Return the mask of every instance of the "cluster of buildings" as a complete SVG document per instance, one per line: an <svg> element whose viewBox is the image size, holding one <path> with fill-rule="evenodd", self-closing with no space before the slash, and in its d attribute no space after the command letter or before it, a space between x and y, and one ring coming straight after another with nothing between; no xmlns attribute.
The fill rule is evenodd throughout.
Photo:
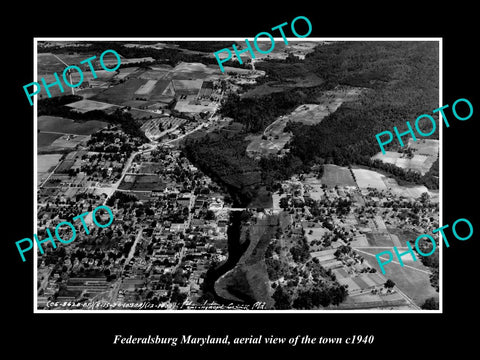
<svg viewBox="0 0 480 360"><path fill-rule="evenodd" d="M308 259L315 259L329 274L333 274L336 281L348 288L348 299L335 308L347 309L384 308L407 309L418 308L396 287L385 286L388 279L376 270L376 261L365 255L374 256L379 247L405 246L405 242L410 240L407 235L423 233L438 224L438 203L430 200L429 196L425 194L417 198L409 198L395 194L389 190L380 190L372 188L362 189L355 186L326 186L314 177L302 176L293 178L283 183L280 192L274 196L276 211L284 211L289 213L291 223L285 232L276 241L276 252L272 253L272 258L283 262L281 277L272 282L272 289L280 285L289 291L293 299L297 290L292 284L290 273L294 271L298 275L298 268L309 269L306 265L310 260L293 256L292 248L301 244L310 253ZM303 274L305 285L312 276L308 272Z"/></svg>

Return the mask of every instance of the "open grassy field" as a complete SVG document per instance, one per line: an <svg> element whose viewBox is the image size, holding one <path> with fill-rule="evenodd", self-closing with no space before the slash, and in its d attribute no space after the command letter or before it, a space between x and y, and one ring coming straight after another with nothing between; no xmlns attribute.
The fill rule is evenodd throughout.
<svg viewBox="0 0 480 360"><path fill-rule="evenodd" d="M430 156L434 156L436 157L439 153L439 140L433 139L419 139L415 142L411 139L409 139L409 147L413 149L416 154Z"/></svg>
<svg viewBox="0 0 480 360"><path fill-rule="evenodd" d="M265 301L268 309L274 303L271 298L268 274L264 260L265 251L276 230L278 221L278 216L265 216L262 218L257 218L257 223L249 227L249 236L250 242L244 254L242 255L237 264L232 270L226 273L216 282L215 287L216 293L225 298L233 300L237 299L241 299L253 302L256 301Z"/></svg>
<svg viewBox="0 0 480 360"><path fill-rule="evenodd" d="M157 80L148 80L148 81L137 89L134 94L137 95L144 95L148 94L152 91L155 86L157 82Z"/></svg>
<svg viewBox="0 0 480 360"><path fill-rule="evenodd" d="M62 134L60 134L54 133L56 134L48 133L43 133L39 132L37 138L37 146L39 150L49 146L50 145L58 138L62 136Z"/></svg>
<svg viewBox="0 0 480 360"><path fill-rule="evenodd" d="M169 80L171 76L168 75L171 74L171 69L159 70L161 69L153 69L151 70L147 70L138 75L138 78L149 80Z"/></svg>
<svg viewBox="0 0 480 360"><path fill-rule="evenodd" d="M37 172L40 173L48 172L52 170L58 163L62 155L63 154L47 154L43 155L38 155L37 158Z"/></svg>
<svg viewBox="0 0 480 360"><path fill-rule="evenodd" d="M331 164L325 164L324 167L324 173L321 180L322 184L324 184L329 187L334 187L335 185L344 186L354 186L356 185L354 180L349 169L347 168Z"/></svg>
<svg viewBox="0 0 480 360"><path fill-rule="evenodd" d="M89 135L107 126L107 123L102 121L92 120L84 122L76 122L73 120L60 117L50 116L38 116L38 129L42 132L49 132L69 134L84 135Z"/></svg>
<svg viewBox="0 0 480 360"><path fill-rule="evenodd" d="M187 113L199 113L205 111L213 112L217 105L213 102L201 100L199 101L186 99L188 100L180 100L176 102L175 109L177 111Z"/></svg>
<svg viewBox="0 0 480 360"><path fill-rule="evenodd" d="M70 148L74 148L79 144L86 141L90 138L90 135L63 135L54 141L53 141L50 146L51 149L56 148L61 149Z"/></svg>
<svg viewBox="0 0 480 360"><path fill-rule="evenodd" d="M386 232L373 232L371 233L366 233L366 237L368 242L368 245L374 247L405 246L406 238L403 242L400 242L397 236L393 234Z"/></svg>
<svg viewBox="0 0 480 360"><path fill-rule="evenodd" d="M404 169L407 169L416 171L423 175L428 171L436 160L436 156L432 156L420 155L416 154L411 158L406 157L406 155L401 153L390 151L386 151L386 153L384 154L380 152L372 157L373 160L377 159L383 162L392 164Z"/></svg>
<svg viewBox="0 0 480 360"><path fill-rule="evenodd" d="M62 154L43 154L41 155L37 155L37 184L41 184L47 177L50 172L55 168L59 162Z"/></svg>
<svg viewBox="0 0 480 360"><path fill-rule="evenodd" d="M410 169L418 172L423 175L429 170L438 157L439 151L439 140L433 139L419 139L415 142L411 137L408 142L408 147L413 150L413 158L407 158L406 154L393 151L388 151L384 154L380 152L374 155L371 159L377 159L383 162L393 164L404 169Z"/></svg>
<svg viewBox="0 0 480 360"><path fill-rule="evenodd" d="M290 139L292 134L286 133L282 133L269 138L263 140L262 135L251 135L247 138L252 141L247 146L246 152L249 156L254 157L261 156L278 155L279 153L285 146Z"/></svg>
<svg viewBox="0 0 480 360"><path fill-rule="evenodd" d="M105 70L103 70L97 69L99 70L95 70L96 79L93 75L91 71L84 71L82 70L84 78L83 81L108 81L112 79L116 74L115 72L109 72ZM80 77L81 77L79 73L75 71L72 71L72 84L76 84L80 81Z"/></svg>
<svg viewBox="0 0 480 360"><path fill-rule="evenodd" d="M298 122L307 125L312 125L319 124L325 117L334 112L345 102L355 100L363 89L353 87L339 86L334 89L323 93L319 98L319 104L303 104L299 106L288 115L279 117L266 128L263 133L263 137L260 135L250 136L251 143L247 146L247 155L254 157L281 154L281 151L290 140L292 135L284 132L285 127L289 121ZM267 93L271 92L282 91L282 86L272 90L270 84L261 84L242 96L246 97L258 95L264 95L264 90ZM265 86L267 89L260 89Z"/></svg>
<svg viewBox="0 0 480 360"><path fill-rule="evenodd" d="M387 187L384 181L385 176L375 171L364 169L356 168L352 168L354 174L356 179L357 185L361 188L367 188L386 189Z"/></svg>
<svg viewBox="0 0 480 360"><path fill-rule="evenodd" d="M149 120L142 125L141 129L149 139L155 140L169 132L173 129L185 123L186 121L185 119L174 117L160 117L162 118L157 118ZM162 132L159 128L160 123L163 128Z"/></svg>

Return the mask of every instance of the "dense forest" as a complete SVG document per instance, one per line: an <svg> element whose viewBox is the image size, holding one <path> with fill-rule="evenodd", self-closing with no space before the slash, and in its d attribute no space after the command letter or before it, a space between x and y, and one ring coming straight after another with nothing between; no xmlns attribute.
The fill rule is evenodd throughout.
<svg viewBox="0 0 480 360"><path fill-rule="evenodd" d="M199 51L208 51L208 54L185 52L178 48L166 47L161 49L150 47L141 48L139 47L127 47L122 45L126 42L110 41L95 41L89 42L90 46L38 46L38 53L51 53L60 54L64 53L97 54L97 58L106 50L110 49L115 51L122 56L128 59L133 58L151 57L159 64L167 64L175 67L179 62L200 62L206 64L218 64L213 52L225 47L225 42L194 42L186 42L178 41L174 43L185 49ZM247 65L230 60L224 63L224 66L240 67L243 68ZM122 64L123 67L139 66L138 63ZM210 53L210 49L216 49ZM229 46L233 45L230 42Z"/></svg>
<svg viewBox="0 0 480 360"><path fill-rule="evenodd" d="M405 121L414 122L417 117L438 107L438 44L433 42L338 42L327 45L319 46L302 61L294 59L272 60L257 63L256 68L266 71L267 76L262 79L261 83L275 82L276 86L282 82L291 83L292 78L306 77L310 72L325 80L320 86L291 88L286 86L283 91L261 96L242 98L237 95L230 95L222 107L221 113L244 125L245 133L257 133L264 130L276 117L286 114L302 103L318 103L318 98L324 90L331 89L338 85L358 86L368 89L355 101L345 103L335 112L326 117L319 125L290 124L284 129L294 134L289 146L291 153L283 167L288 174L291 169L288 164L295 164L298 159L306 166L321 162L332 163L340 165L357 164L379 169L389 173L401 182L425 184L430 189L438 189L438 160L425 176L393 165L369 159L380 150L374 134L398 126L400 132L406 130ZM387 148L394 150L400 146L394 140ZM427 132L429 124L425 121L423 130ZM439 138L438 131L428 138ZM261 176L269 180L268 171ZM209 163L208 157L203 163ZM237 156L241 156L243 149Z"/></svg>

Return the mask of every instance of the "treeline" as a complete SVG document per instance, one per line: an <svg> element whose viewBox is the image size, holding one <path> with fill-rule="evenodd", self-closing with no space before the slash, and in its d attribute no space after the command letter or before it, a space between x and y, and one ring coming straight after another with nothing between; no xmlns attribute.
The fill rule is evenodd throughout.
<svg viewBox="0 0 480 360"><path fill-rule="evenodd" d="M131 114L123 111L118 107L113 113L109 114L101 110L94 110L83 113L75 111L63 105L82 100L82 96L72 95L66 95L64 96L49 98L38 100L38 116L46 115L53 116L57 116L82 121L95 120L104 121L113 124L120 125L121 129L127 134L140 139L143 143L148 142L148 139L140 128L141 124L134 120Z"/></svg>

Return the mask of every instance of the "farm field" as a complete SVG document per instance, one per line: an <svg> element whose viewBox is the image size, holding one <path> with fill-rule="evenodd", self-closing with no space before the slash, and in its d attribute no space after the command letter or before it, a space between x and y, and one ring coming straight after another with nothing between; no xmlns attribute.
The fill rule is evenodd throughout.
<svg viewBox="0 0 480 360"><path fill-rule="evenodd" d="M73 120L60 117L52 116L38 116L38 129L42 132L49 132L69 134L84 135L89 135L107 126L107 123L102 121L92 120L84 122L76 122Z"/></svg>
<svg viewBox="0 0 480 360"><path fill-rule="evenodd" d="M285 146L291 138L291 134L283 132L285 127L289 121L298 122L307 125L312 125L319 124L325 117L334 112L346 101L351 101L359 96L362 90L361 88L343 86L339 86L332 90L324 92L319 98L319 104L303 104L299 106L288 115L278 117L275 121L265 128L263 135L263 140L261 135L250 136L251 141L247 148L247 154L253 157L266 156L279 153ZM256 95L264 95L265 93L261 88L265 87L266 93L284 90L281 86L273 90L269 84L263 84L242 95L242 97L250 97Z"/></svg>
<svg viewBox="0 0 480 360"><path fill-rule="evenodd" d="M409 139L409 147L413 149L415 153L420 154L418 155L434 156L436 157L439 153L439 140L433 139L420 139L415 142L411 139Z"/></svg>
<svg viewBox="0 0 480 360"><path fill-rule="evenodd" d="M147 80L147 82L141 86L136 90L134 94L139 95L145 95L150 93L153 89L157 82L157 80Z"/></svg>
<svg viewBox="0 0 480 360"><path fill-rule="evenodd" d="M143 191L164 190L165 184L160 180L158 175L126 175L120 184L119 189L124 190L139 191Z"/></svg>
<svg viewBox="0 0 480 360"><path fill-rule="evenodd" d="M171 75L173 79L182 80L192 80L201 79L203 80L216 79L223 75L222 74L220 68L217 66L208 66L204 64L200 63L192 63L180 62L173 70Z"/></svg>
<svg viewBox="0 0 480 360"><path fill-rule="evenodd" d="M115 72L111 72L104 70L99 70L101 69L95 70L96 79L95 77L94 77L92 72L90 71L82 70L84 78L83 81L108 81L112 79L116 74ZM79 73L77 72L72 72L72 83L75 84L79 82L81 77Z"/></svg>
<svg viewBox="0 0 480 360"><path fill-rule="evenodd" d="M324 184L329 187L334 187L335 185L344 186L356 186L355 181L352 176L350 170L347 168L331 164L325 164L324 167L324 174L321 180L322 184Z"/></svg>
<svg viewBox="0 0 480 360"><path fill-rule="evenodd" d="M175 106L175 110L180 112L189 113L199 113L204 111L208 111L212 113L216 108L216 103L208 101L186 100L178 100Z"/></svg>
<svg viewBox="0 0 480 360"><path fill-rule="evenodd" d="M86 141L90 138L90 135L63 135L61 136L51 143L50 148L53 149L57 148L60 149L70 148L74 148L81 143L85 142Z"/></svg>
<svg viewBox="0 0 480 360"><path fill-rule="evenodd" d="M289 39L287 46L281 38L280 39L276 39L274 49L268 54L262 54L256 51L255 53L256 58L260 61L264 59L285 59L289 53L292 53L299 58L304 59L306 54L312 52L315 47L322 42L304 41L292 41ZM257 42L259 48L265 51L269 50L271 46L271 41L267 38L259 38ZM237 42L237 44L245 46L245 43Z"/></svg>
<svg viewBox="0 0 480 360"><path fill-rule="evenodd" d="M409 138L408 147L413 150L413 158L408 158L406 154L393 151L387 151L384 155L381 151L372 157L373 160L377 159L385 163L393 164L401 168L413 170L418 172L423 175L429 170L438 157L439 151L439 140L431 139L420 139L414 142L412 138Z"/></svg>
<svg viewBox="0 0 480 360"><path fill-rule="evenodd" d="M401 267L400 265L393 262L385 266L385 273L384 277L393 281L399 289L412 299L418 306L421 306L425 300L431 297L438 297L438 294L435 289L431 286L429 278L429 270L418 260L415 262L409 261L405 255L402 259L406 265L416 268ZM380 273L382 272L374 255L381 251L377 249L362 249L361 256L364 257L366 261Z"/></svg>
<svg viewBox="0 0 480 360"><path fill-rule="evenodd" d="M160 163L156 162L142 162L138 170L138 173L145 174L154 174L162 172L164 169L164 165Z"/></svg>
<svg viewBox="0 0 480 360"><path fill-rule="evenodd" d="M128 106L130 102L139 98L143 100L145 105L147 101L168 101L173 99L173 95L169 96L165 93L170 82L169 80L157 80L137 78L131 78L122 83L109 88L96 95L91 99L103 102L124 106Z"/></svg>
<svg viewBox="0 0 480 360"><path fill-rule="evenodd" d="M372 159L374 160L378 159L385 163L389 163L401 168L406 169L413 170L418 172L423 175L429 170L437 158L433 156L418 155L416 154L411 158L407 158L405 154L391 151L386 151L386 153L384 154L380 152L373 156Z"/></svg>
<svg viewBox="0 0 480 360"><path fill-rule="evenodd" d="M173 131L174 129L183 124L187 121L184 119L173 117L163 117L149 120L142 125L141 129L150 140L156 140L169 132ZM160 132L159 125L161 124L164 130Z"/></svg>
<svg viewBox="0 0 480 360"><path fill-rule="evenodd" d="M94 110L105 110L113 107L113 105L96 101L84 99L77 102L72 103L65 105L72 108L77 111L82 113Z"/></svg>
<svg viewBox="0 0 480 360"><path fill-rule="evenodd" d="M47 154L43 155L37 155L37 172L40 173L48 172L54 168L59 162L59 161L62 156L62 154Z"/></svg>

